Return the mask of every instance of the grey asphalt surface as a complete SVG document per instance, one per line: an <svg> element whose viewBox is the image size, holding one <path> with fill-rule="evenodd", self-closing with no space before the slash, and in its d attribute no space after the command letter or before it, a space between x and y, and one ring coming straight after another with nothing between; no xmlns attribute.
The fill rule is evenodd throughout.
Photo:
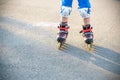
<svg viewBox="0 0 120 80"><path fill-rule="evenodd" d="M93 7L91 18L92 18L91 22L94 26L94 36L95 34L94 51L89 51L85 48L84 43L82 36L78 33L79 27L75 27L82 24L82 20L76 19L79 15L79 14L76 8L77 6L75 1L74 4L73 11L69 20L70 25L71 27L69 31L70 32L67 41L67 47L62 50L58 50L57 47L56 37L58 32L56 24L60 22L59 9L59 0L52 0L48 1L42 0L31 0L27 1L21 0L1 0L0 3L0 80L120 80L120 50L119 39L120 33L118 33L120 30L119 26L120 20L120 15L119 17L120 9L120 0L100 0L95 1L91 0ZM101 32L105 33L104 36ZM50 3L53 1L55 3ZM116 35L117 32L117 37Z"/></svg>

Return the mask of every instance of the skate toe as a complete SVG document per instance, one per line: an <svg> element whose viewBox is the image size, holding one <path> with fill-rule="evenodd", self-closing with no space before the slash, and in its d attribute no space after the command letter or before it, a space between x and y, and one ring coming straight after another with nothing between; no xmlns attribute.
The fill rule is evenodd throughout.
<svg viewBox="0 0 120 80"><path fill-rule="evenodd" d="M85 43L89 44L93 43L93 39L87 39L86 38Z"/></svg>

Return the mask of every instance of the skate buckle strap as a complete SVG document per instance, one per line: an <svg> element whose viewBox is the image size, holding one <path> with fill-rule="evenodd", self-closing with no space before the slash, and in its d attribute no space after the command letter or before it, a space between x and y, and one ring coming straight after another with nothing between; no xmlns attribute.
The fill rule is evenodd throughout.
<svg viewBox="0 0 120 80"><path fill-rule="evenodd" d="M67 31L69 28L70 27L61 28L63 27L57 27L61 30Z"/></svg>
<svg viewBox="0 0 120 80"><path fill-rule="evenodd" d="M92 32L92 28L84 30L80 31L84 33L88 32Z"/></svg>

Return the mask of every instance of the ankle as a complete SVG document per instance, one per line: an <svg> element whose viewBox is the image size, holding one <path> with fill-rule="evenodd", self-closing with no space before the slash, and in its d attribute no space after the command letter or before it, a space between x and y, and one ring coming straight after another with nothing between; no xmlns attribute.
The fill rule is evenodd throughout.
<svg viewBox="0 0 120 80"><path fill-rule="evenodd" d="M89 24L85 24L87 25L82 25L83 29L83 30L92 29L91 25Z"/></svg>
<svg viewBox="0 0 120 80"><path fill-rule="evenodd" d="M60 25L60 27L64 28L69 25L67 23L67 22L61 22Z"/></svg>

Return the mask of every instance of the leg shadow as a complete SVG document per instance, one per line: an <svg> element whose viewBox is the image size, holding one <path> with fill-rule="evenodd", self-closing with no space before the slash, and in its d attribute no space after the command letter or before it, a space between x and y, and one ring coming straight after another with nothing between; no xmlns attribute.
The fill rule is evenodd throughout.
<svg viewBox="0 0 120 80"><path fill-rule="evenodd" d="M120 53L118 53L109 49L102 47L98 46L94 46L95 48L95 52L92 53L88 51L86 51L82 49L76 47L72 45L68 44L66 49L62 50L64 52L80 59L85 61L90 62L97 66L109 71L116 74L120 75Z"/></svg>

